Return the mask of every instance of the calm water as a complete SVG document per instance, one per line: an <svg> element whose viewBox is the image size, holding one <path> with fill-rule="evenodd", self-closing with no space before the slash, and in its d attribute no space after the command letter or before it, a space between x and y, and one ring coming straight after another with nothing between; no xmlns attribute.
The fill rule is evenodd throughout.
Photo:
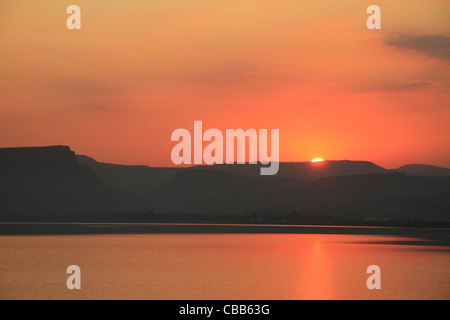
<svg viewBox="0 0 450 320"><path fill-rule="evenodd" d="M450 299L450 247L388 244L384 242L405 240L397 237L373 235L301 234L131 234L127 235L68 235L0 236L0 299ZM81 267L81 290L68 290L66 286L66 267L74 264ZM381 290L369 290L366 286L366 267L374 264L381 268Z"/></svg>

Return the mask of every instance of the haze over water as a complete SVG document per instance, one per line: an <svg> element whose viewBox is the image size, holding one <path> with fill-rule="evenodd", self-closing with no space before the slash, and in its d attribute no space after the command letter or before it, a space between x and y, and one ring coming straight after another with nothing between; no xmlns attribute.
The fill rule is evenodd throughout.
<svg viewBox="0 0 450 320"><path fill-rule="evenodd" d="M450 263L450 251L448 247L416 245L387 244L411 239L381 235L309 234L145 234L97 235L70 235L0 236L0 299L252 299L450 299L450 276L448 270ZM74 264L81 268L81 290L68 290L66 286L66 268ZM381 290L370 290L366 287L367 267L374 264L381 268Z"/></svg>

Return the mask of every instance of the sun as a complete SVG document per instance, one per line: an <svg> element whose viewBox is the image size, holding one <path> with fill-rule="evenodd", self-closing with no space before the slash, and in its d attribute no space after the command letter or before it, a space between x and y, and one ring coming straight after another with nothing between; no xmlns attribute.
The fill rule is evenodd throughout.
<svg viewBox="0 0 450 320"><path fill-rule="evenodd" d="M312 162L322 162L325 160L322 158L315 158L310 161Z"/></svg>

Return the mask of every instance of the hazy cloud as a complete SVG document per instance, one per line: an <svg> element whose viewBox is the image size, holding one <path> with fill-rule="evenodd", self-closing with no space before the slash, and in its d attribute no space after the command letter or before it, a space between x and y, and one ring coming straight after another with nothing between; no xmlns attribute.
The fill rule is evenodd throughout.
<svg viewBox="0 0 450 320"><path fill-rule="evenodd" d="M104 112L111 111L115 110L115 108L108 106L97 104L78 104L80 105L75 105L74 104L73 109L81 111L95 111Z"/></svg>
<svg viewBox="0 0 450 320"><path fill-rule="evenodd" d="M434 81L415 81L413 82L403 83L393 84L389 84L371 87L366 90L369 91L410 91L417 90L434 87L438 87L442 86L442 84L438 82Z"/></svg>
<svg viewBox="0 0 450 320"><path fill-rule="evenodd" d="M111 93L117 91L117 88L111 84L103 81L97 81L89 79L71 78L60 78L56 79L50 79L47 84L54 90L66 94L68 93L76 95L85 95L106 94Z"/></svg>
<svg viewBox="0 0 450 320"><path fill-rule="evenodd" d="M233 85L246 83L257 80L260 81L266 76L259 66L250 62L244 61L226 61L217 64L208 69L198 71L191 75L192 78L204 84L225 85Z"/></svg>
<svg viewBox="0 0 450 320"><path fill-rule="evenodd" d="M440 58L445 60L450 61L450 37L443 35L422 35L404 34L386 38L385 42L387 45L403 49L413 50L422 54L426 55Z"/></svg>
<svg viewBox="0 0 450 320"><path fill-rule="evenodd" d="M231 61L224 61L215 63L208 66L201 67L196 70L192 70L180 76L183 80L198 86L202 92L212 92L215 94L224 93L228 94L232 92L236 94L242 93L246 95L251 93L260 92L264 92L303 81L300 75L286 71L282 71L278 70L272 66L262 63L256 63L249 61L242 61L235 60Z"/></svg>

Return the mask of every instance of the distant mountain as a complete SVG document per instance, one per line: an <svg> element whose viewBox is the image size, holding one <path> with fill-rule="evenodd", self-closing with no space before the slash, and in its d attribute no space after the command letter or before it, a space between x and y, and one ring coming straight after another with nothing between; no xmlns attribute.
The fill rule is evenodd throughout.
<svg viewBox="0 0 450 320"><path fill-rule="evenodd" d="M231 193L233 194L256 192L283 190L304 185L310 180L291 179L287 179L274 176L246 176L218 170L189 169L178 173L172 178L164 182L158 187L158 191L167 192L174 195L202 193L200 194L214 194Z"/></svg>
<svg viewBox="0 0 450 320"><path fill-rule="evenodd" d="M156 210L186 212L186 211L197 212L223 212L229 206L225 203L215 202L223 196L229 201L234 202L236 198L245 197L249 197L254 194L264 192L269 193L283 190L287 190L305 185L310 180L292 179L286 179L275 176L246 176L218 170L208 170L193 168L178 173L172 178L161 184L155 191L153 195L153 201L160 204L160 207L155 207Z"/></svg>
<svg viewBox="0 0 450 320"><path fill-rule="evenodd" d="M123 165L104 163L98 162L92 158L84 155L75 155L79 163L88 167L107 184L115 187L135 193L146 198L159 185L165 181L173 177L177 173L186 170L186 168L176 167L152 167L140 165Z"/></svg>
<svg viewBox="0 0 450 320"><path fill-rule="evenodd" d="M333 160L327 160L322 162L281 162L279 165L279 170L276 176L281 178L294 179L305 179L312 180L324 177L351 175L371 174L382 173L388 173L388 170L367 161ZM196 166L195 168L200 169L219 170L247 176L259 176L261 164L250 164L218 164L211 166Z"/></svg>
<svg viewBox="0 0 450 320"><path fill-rule="evenodd" d="M223 188L226 179L235 181L234 186L228 190L242 190L247 188L254 189L257 184L259 189L264 188L268 190L298 186L322 177L365 174L388 173L388 170L366 161L325 161L320 163L302 162L281 162L279 172L274 176L261 177L260 172L261 164L230 164L200 165L189 167L162 167L132 166L112 164L98 162L91 158L83 155L76 155L79 163L88 166L104 181L109 185L138 194L143 197L152 197L152 193L156 191L167 193L170 185L173 190L179 189L181 185L187 186L186 179L190 179L191 186L184 192L189 193L192 188L199 188L208 193L219 188ZM253 187L238 183L235 176L253 177ZM218 176L218 172L227 173L231 175ZM208 171L212 174L202 174L201 171ZM182 174L180 173L196 171L192 174ZM239 181L249 181L247 178ZM175 178L173 182L168 181Z"/></svg>
<svg viewBox="0 0 450 320"><path fill-rule="evenodd" d="M280 215L388 219L450 219L450 177L446 173L448 169L422 165L408 165L395 170L388 170L366 161L326 161L318 163L302 162L280 163L279 174L272 176L260 176L260 165L245 164L160 168L144 166L130 166L101 163L87 156L75 155L68 147L60 146L29 148L0 148L0 216L16 215L35 216L94 213L123 214L135 212L138 220L142 212L147 220L154 216L151 211L165 217L176 214L186 217L199 214L205 216L220 214L226 223L228 214L243 214L268 217Z"/></svg>
<svg viewBox="0 0 450 320"><path fill-rule="evenodd" d="M70 148L65 146L52 146L48 147L10 148L0 148L0 216L15 214L27 215L46 214L53 214L57 215L73 213L123 212L148 209L148 203L141 198L133 194L107 185L87 167L79 164Z"/></svg>
<svg viewBox="0 0 450 320"><path fill-rule="evenodd" d="M417 176L450 176L450 169L434 166L430 165L418 164L410 164L398 168L397 171L405 174Z"/></svg>
<svg viewBox="0 0 450 320"><path fill-rule="evenodd" d="M318 213L347 216L372 217L389 219L410 218L428 218L433 217L450 218L450 178L444 177L426 177L410 176L399 173L385 174L361 175L321 178L299 189L284 192L275 196L278 201L288 206L292 205L294 210L310 210Z"/></svg>
<svg viewBox="0 0 450 320"><path fill-rule="evenodd" d="M125 166L99 163L90 158L77 156L78 160L89 167L106 182L113 186L137 193L151 202L155 211L166 213L185 213L202 214L235 213L248 214L254 212L275 214L279 213L294 212L304 215L320 215L352 217L359 216L388 219L422 217L449 217L450 207L447 199L450 199L449 179L437 177L415 177L399 173L395 170L388 170L366 161L326 161L318 163L302 162L280 163L279 173L274 176L260 176L260 164L224 164L208 166L204 165L181 168L155 168L143 166Z"/></svg>
<svg viewBox="0 0 450 320"><path fill-rule="evenodd" d="M450 178L444 177L423 177L409 176L398 173L385 174L358 175L322 178L301 186L292 188L266 191L255 188L249 188L245 191L229 189L228 193L225 189L214 189L209 192L195 188L188 191L185 195L181 190L186 190L185 185L190 186L194 184L186 177L179 177L184 183L176 184L177 179L169 183L181 188L175 193L173 188L168 188L172 194L159 209L168 212L183 212L207 214L216 214L225 212L247 214L253 213L268 214L278 214L293 213L309 216L319 215L357 218L358 217L382 219L415 219L450 218ZM228 176L226 184L233 184ZM247 180L240 185L247 185L251 181Z"/></svg>

